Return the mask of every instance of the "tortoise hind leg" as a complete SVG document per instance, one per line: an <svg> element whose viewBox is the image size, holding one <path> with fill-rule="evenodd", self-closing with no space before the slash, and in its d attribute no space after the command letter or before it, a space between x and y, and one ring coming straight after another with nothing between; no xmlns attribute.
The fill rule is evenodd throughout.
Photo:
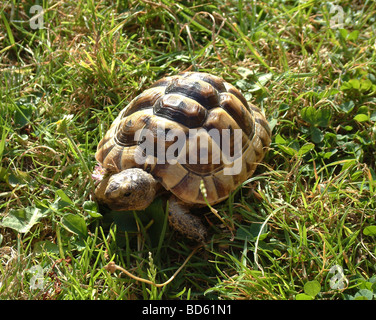
<svg viewBox="0 0 376 320"><path fill-rule="evenodd" d="M183 234L187 237L201 243L205 242L207 233L206 227L203 224L199 218L191 214L187 205L178 200L175 196L171 196L169 200L169 222L172 227L179 232Z"/></svg>

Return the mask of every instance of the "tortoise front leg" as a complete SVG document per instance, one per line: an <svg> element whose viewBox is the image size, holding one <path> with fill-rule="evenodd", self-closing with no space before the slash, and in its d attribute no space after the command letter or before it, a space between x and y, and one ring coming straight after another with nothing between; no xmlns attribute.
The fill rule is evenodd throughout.
<svg viewBox="0 0 376 320"><path fill-rule="evenodd" d="M169 200L169 222L172 227L179 232L183 234L187 237L201 243L205 242L207 234L206 228L203 224L199 218L191 214L187 205L180 201L174 196L171 196Z"/></svg>

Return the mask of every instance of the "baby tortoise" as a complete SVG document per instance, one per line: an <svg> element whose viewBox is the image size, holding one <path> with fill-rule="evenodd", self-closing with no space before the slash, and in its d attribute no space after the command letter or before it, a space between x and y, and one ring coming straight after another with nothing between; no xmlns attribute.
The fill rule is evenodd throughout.
<svg viewBox="0 0 376 320"><path fill-rule="evenodd" d="M188 237L202 243L206 236L206 228L198 217L190 213L190 208L204 206L207 202L212 205L223 201L243 182L252 176L257 166L263 159L271 140L271 132L267 121L258 108L248 103L239 90L219 77L199 72L186 72L178 75L166 77L158 81L134 99L122 110L98 146L95 158L106 171L106 175L96 188L95 195L99 203L107 204L112 210L142 210L148 207L160 192L169 192L169 221L171 226ZM204 194L200 185L206 189Z"/></svg>

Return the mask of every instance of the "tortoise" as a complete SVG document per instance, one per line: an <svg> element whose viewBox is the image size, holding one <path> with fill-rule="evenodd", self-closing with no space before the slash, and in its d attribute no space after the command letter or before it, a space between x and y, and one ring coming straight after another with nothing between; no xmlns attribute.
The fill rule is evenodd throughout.
<svg viewBox="0 0 376 320"><path fill-rule="evenodd" d="M166 77L157 81L149 88L132 100L119 114L97 147L96 158L106 173L95 189L95 196L98 202L106 205L113 210L145 210L159 194L165 193L169 194L168 211L170 225L187 237L203 243L207 236L207 230L200 218L190 212L192 208L216 204L224 200L243 182L252 176L257 166L263 159L271 140L271 131L267 121L259 109L248 102L236 87L217 76L201 72L185 72L180 74Z"/></svg>

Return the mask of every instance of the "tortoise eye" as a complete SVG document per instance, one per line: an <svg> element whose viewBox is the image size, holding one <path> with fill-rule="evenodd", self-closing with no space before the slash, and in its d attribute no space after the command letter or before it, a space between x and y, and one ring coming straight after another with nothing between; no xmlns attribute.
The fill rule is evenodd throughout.
<svg viewBox="0 0 376 320"><path fill-rule="evenodd" d="M124 194L125 197L129 197L131 194L131 192L128 192Z"/></svg>

